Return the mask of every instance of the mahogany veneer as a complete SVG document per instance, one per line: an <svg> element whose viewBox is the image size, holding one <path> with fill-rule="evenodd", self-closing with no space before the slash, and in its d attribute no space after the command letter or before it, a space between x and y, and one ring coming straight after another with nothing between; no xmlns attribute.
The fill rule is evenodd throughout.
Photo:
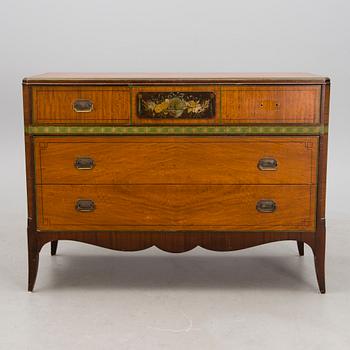
<svg viewBox="0 0 350 350"><path fill-rule="evenodd" d="M190 183L201 184L316 184L317 177L318 136L280 137L213 136L209 137L197 136L157 136L89 137L73 136L75 137L36 137L34 141L36 165L35 170L37 184L186 184ZM277 171L261 171L257 165L258 160L263 158L267 155L272 155L278 159ZM86 155L94 159L94 167L88 171L78 170L73 165L76 157Z"/></svg>
<svg viewBox="0 0 350 350"><path fill-rule="evenodd" d="M33 291L38 268L40 250L44 244L51 242L51 254L56 255L58 240L74 240L113 249L129 251L145 249L153 245L170 252L184 252L197 246L219 251L241 249L275 241L296 240L299 254L304 255L304 242L312 248L320 292L325 293L325 198L329 96L330 79L310 74L155 74L62 74L49 73L23 79L23 86L28 198L28 251L29 271L28 290Z"/></svg>
<svg viewBox="0 0 350 350"><path fill-rule="evenodd" d="M128 124L130 117L130 103L129 88L125 87L57 87L53 88L49 87L34 87L32 91L33 97L33 122L37 124L86 124L91 123L96 124ZM89 99L94 101L93 111L86 113L76 112L72 107L73 102L79 99Z"/></svg>
<svg viewBox="0 0 350 350"><path fill-rule="evenodd" d="M300 85L296 86L257 86L224 86L222 92L222 110L223 122L232 123L308 123L318 123L320 115L320 99L321 87L317 85L304 86Z"/></svg>
<svg viewBox="0 0 350 350"><path fill-rule="evenodd" d="M194 184L178 185L154 185L43 185L37 186L38 229L42 231L49 230L127 230L131 231L158 230L238 230L251 231L262 230L313 231L315 227L314 219L315 215L315 199L316 189L314 185L201 185ZM278 204L278 209L271 215L267 215L256 210L257 202L263 198L273 198ZM93 200L96 208L90 213L82 213L72 209L78 198L88 198Z"/></svg>

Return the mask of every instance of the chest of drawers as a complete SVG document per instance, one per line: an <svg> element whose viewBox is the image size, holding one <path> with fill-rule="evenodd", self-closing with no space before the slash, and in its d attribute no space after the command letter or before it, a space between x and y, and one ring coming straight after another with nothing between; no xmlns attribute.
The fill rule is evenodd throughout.
<svg viewBox="0 0 350 350"><path fill-rule="evenodd" d="M198 246L217 251L237 250L276 241L295 240L301 256L304 251L304 242L310 246L314 254L317 279L321 293L325 293L325 209L327 138L330 82L328 78L309 74L61 74L38 75L23 79L28 208L28 255L29 267L28 290L33 291L38 268L40 249L51 241L51 254L56 254L58 240L74 240L117 250L134 251L154 246L169 252L185 252Z"/></svg>

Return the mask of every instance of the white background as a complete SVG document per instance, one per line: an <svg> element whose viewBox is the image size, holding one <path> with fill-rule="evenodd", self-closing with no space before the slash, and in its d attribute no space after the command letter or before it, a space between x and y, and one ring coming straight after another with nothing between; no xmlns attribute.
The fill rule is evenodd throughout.
<svg viewBox="0 0 350 350"><path fill-rule="evenodd" d="M61 297L59 292L49 303L45 294L58 288L50 269L49 260L42 261L37 284L39 291L34 300L25 294L26 264L26 212L21 81L24 76L50 71L85 72L309 72L330 76L332 82L331 97L328 190L328 240L330 248L329 270L343 279L344 287L349 278L345 262L336 260L349 244L349 181L350 95L350 4L348 0L309 1L305 0L183 1L150 0L144 1L34 0L30 1L0 0L0 118L1 123L0 172L0 232L2 276L0 282L6 285L0 292L0 302L7 305L6 313L0 311L2 322L0 343L19 347L21 332L25 335L23 342L30 348L42 349L48 341L38 330L48 326L42 319L50 320L50 308ZM258 347L262 341L273 346L264 336L265 332L260 328L260 338L248 343L241 343L251 334L241 333L241 342L227 327L227 334L222 334L219 327L212 343L206 340L195 344L229 347L234 344ZM348 340L335 332L328 334L326 328L303 335L310 345L317 344L318 349L327 344L327 340L312 342L318 337L326 334L338 348L347 348ZM151 342L145 335L145 348L169 348L177 344L178 338L167 338L167 332L161 332L165 342ZM313 313L325 308L324 318L349 324L348 320L334 314L330 318L325 304L314 304ZM130 327L124 330L135 342L124 341L125 348L136 349L139 332ZM343 293L344 300L349 301L349 289L343 290L341 282L332 281L329 292ZM62 254L80 254L80 245L73 243L62 247ZM295 349L303 346L285 328L285 337ZM77 290L69 291L70 284L61 277L61 288L67 287L66 294L79 299ZM66 346L72 335L65 329L63 338L55 339L59 345ZM298 335L305 326L296 322L289 325L291 331ZM89 248L89 254L103 257L104 251ZM103 289L109 282L101 280L99 288L99 296L104 298ZM312 261L310 256L306 273L313 279ZM149 307L145 322L158 312ZM61 272L69 279L77 276L70 274L68 267ZM230 324L230 309L221 315ZM313 286L303 291L315 298ZM33 318L39 308L43 314L40 320ZM88 274L88 269L80 262L81 273ZM344 311L345 304L339 298L337 306ZM117 328L112 328L108 334L118 336ZM273 250L261 250L252 251L273 254ZM280 285L275 280L272 287L277 291ZM210 256L215 253L200 252L201 256ZM51 323L48 335L56 329ZM88 291L91 286L86 282L83 287ZM249 282L244 291L249 294ZM80 333L86 341L88 334ZM276 316L277 324L284 325ZM154 250L153 255L164 254ZM176 292L173 299L179 303ZM335 329L342 330L341 326L334 325ZM119 256L114 251L110 257ZM286 293L287 287L278 292ZM42 305L44 299L48 310ZM264 285L266 294L270 290ZM118 289L117 280L114 287ZM246 321L254 322L255 318Z"/></svg>

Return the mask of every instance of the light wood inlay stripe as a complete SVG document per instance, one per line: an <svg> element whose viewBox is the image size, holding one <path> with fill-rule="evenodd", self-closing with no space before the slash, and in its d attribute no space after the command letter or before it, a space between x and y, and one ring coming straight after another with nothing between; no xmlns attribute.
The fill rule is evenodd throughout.
<svg viewBox="0 0 350 350"><path fill-rule="evenodd" d="M327 126L320 125L318 126L26 126L24 131L28 134L41 135L59 135L63 134L68 135L153 135L227 135L253 135L268 134L288 135L299 134L297 135L310 134L314 135L325 134L328 132Z"/></svg>

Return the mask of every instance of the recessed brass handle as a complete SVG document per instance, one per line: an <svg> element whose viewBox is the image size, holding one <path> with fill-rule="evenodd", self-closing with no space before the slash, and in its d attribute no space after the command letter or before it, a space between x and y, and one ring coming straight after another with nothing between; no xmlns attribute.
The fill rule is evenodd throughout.
<svg viewBox="0 0 350 350"><path fill-rule="evenodd" d="M95 204L93 200L87 199L79 199L81 200L77 200L76 205L75 207L77 211L82 212L91 212L95 210Z"/></svg>
<svg viewBox="0 0 350 350"><path fill-rule="evenodd" d="M256 210L263 213L271 213L275 211L277 207L275 201L271 200L259 200L256 205Z"/></svg>
<svg viewBox="0 0 350 350"><path fill-rule="evenodd" d="M267 157L260 159L257 166L258 166L259 169L263 171L272 171L277 170L277 166L278 164L276 159L270 157Z"/></svg>
<svg viewBox="0 0 350 350"><path fill-rule="evenodd" d="M93 110L93 103L91 100L85 99L78 99L73 102L73 110L76 112L81 113L85 113L92 112Z"/></svg>
<svg viewBox="0 0 350 350"><path fill-rule="evenodd" d="M91 170L94 166L95 165L93 159L88 157L79 157L81 158L77 158L74 164L77 169L80 170Z"/></svg>

